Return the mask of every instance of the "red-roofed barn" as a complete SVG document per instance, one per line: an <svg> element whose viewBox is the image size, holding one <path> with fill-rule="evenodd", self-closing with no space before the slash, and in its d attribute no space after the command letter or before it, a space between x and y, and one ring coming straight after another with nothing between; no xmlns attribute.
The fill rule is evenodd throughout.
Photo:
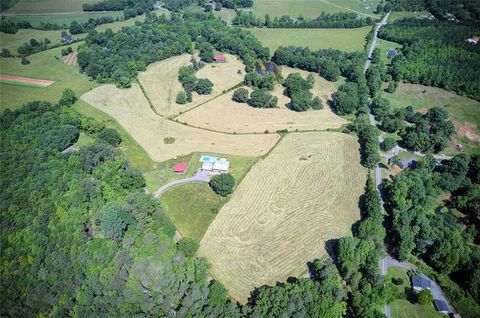
<svg viewBox="0 0 480 318"><path fill-rule="evenodd" d="M226 60L224 56L222 55L214 55L214 58L215 62L226 62Z"/></svg>
<svg viewBox="0 0 480 318"><path fill-rule="evenodd" d="M188 166L187 163L183 162L179 162L181 163L177 163L174 168L174 173L183 174L184 174L187 169Z"/></svg>

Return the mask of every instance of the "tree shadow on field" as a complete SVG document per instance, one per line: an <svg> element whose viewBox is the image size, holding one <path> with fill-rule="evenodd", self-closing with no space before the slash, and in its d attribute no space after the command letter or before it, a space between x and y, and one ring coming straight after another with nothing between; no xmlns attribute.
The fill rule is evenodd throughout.
<svg viewBox="0 0 480 318"><path fill-rule="evenodd" d="M332 260L335 265L337 260L336 257L336 248L338 245L338 239L330 239L325 242L325 248L327 252L327 253Z"/></svg>

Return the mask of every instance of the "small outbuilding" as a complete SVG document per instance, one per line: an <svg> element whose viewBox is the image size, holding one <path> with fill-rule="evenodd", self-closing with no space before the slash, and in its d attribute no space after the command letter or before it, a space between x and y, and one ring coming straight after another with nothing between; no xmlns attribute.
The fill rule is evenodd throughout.
<svg viewBox="0 0 480 318"><path fill-rule="evenodd" d="M422 276L417 275L413 275L411 279L412 281L412 286L414 290L419 291L426 289L429 290L431 289L431 281L428 279Z"/></svg>
<svg viewBox="0 0 480 318"><path fill-rule="evenodd" d="M214 55L214 61L217 62L226 62L226 60L224 56L222 55Z"/></svg>
<svg viewBox="0 0 480 318"><path fill-rule="evenodd" d="M402 169L404 169L408 167L414 168L417 162L418 161L414 158L402 158L398 160L398 166Z"/></svg>
<svg viewBox="0 0 480 318"><path fill-rule="evenodd" d="M438 312L445 314L449 314L450 312L448 305L444 300L439 300L437 299L433 301Z"/></svg>
<svg viewBox="0 0 480 318"><path fill-rule="evenodd" d="M177 163L174 167L174 173L180 174L184 174L186 171L188 167L187 163L183 162L179 162L181 163Z"/></svg>
<svg viewBox="0 0 480 318"><path fill-rule="evenodd" d="M388 49L387 56L387 57L392 58L396 56L398 54L396 50L394 49L390 49L389 51Z"/></svg>

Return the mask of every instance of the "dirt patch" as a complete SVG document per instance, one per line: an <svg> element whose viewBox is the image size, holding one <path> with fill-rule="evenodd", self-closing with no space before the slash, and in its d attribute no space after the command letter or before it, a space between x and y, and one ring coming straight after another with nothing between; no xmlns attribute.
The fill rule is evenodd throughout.
<svg viewBox="0 0 480 318"><path fill-rule="evenodd" d="M64 64L69 65L75 65L77 62L77 55L74 51L73 53L69 53L69 54L63 57L63 60Z"/></svg>
<svg viewBox="0 0 480 318"><path fill-rule="evenodd" d="M29 85L43 87L47 87L55 83L55 81L38 79L26 78L27 77L14 76L2 74L0 74L0 81L11 83L27 84Z"/></svg>
<svg viewBox="0 0 480 318"><path fill-rule="evenodd" d="M452 122L457 129L457 134L462 137L464 137L471 141L475 143L480 143L480 132L477 131L474 127L474 125L470 123L466 123L462 125L460 122L456 121Z"/></svg>

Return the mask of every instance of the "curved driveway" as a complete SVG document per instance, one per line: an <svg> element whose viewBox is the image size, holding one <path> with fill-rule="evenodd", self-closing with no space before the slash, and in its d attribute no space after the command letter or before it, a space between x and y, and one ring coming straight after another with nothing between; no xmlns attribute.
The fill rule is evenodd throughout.
<svg viewBox="0 0 480 318"><path fill-rule="evenodd" d="M191 177L186 178L173 181L162 186L156 191L153 194L155 198L159 198L163 192L164 192L169 189L179 185L198 182L209 182L211 178L209 174L205 172L204 172L199 169L195 175Z"/></svg>

